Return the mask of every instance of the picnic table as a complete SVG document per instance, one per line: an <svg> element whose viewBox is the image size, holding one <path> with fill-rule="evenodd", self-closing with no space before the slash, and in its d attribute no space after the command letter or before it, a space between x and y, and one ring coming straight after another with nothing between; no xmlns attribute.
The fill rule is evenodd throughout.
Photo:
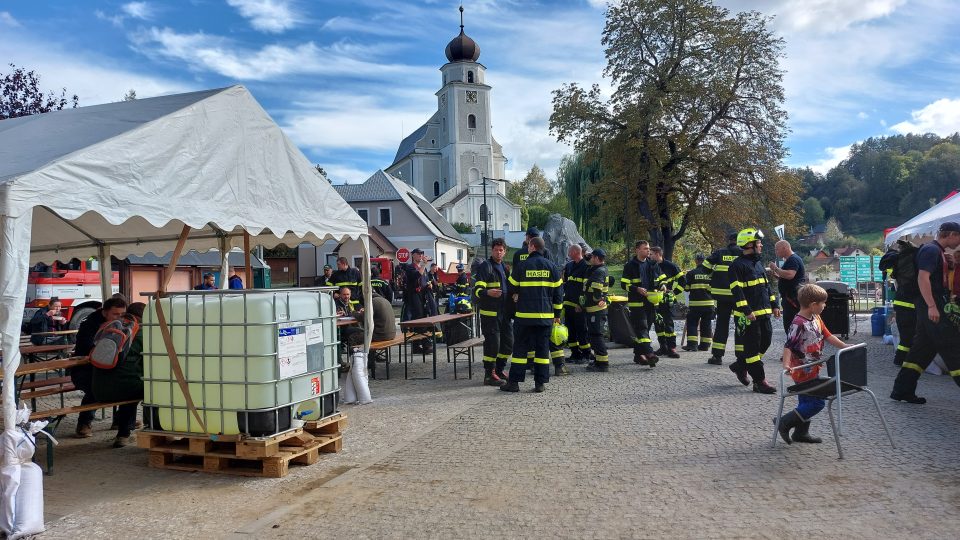
<svg viewBox="0 0 960 540"><path fill-rule="evenodd" d="M433 380L437 378L437 367L436 334L439 327L446 323L455 321L469 327L465 319L473 319L474 313L449 313L404 321L400 322L400 328L404 335L405 345L411 341L428 338L432 341Z"/></svg>

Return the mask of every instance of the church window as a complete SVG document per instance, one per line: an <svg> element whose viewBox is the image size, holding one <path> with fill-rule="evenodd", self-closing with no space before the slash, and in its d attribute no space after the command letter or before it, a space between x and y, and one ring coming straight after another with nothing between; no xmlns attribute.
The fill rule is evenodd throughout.
<svg viewBox="0 0 960 540"><path fill-rule="evenodd" d="M472 71L468 71L467 74L467 82L470 83L474 83L474 72Z"/></svg>
<svg viewBox="0 0 960 540"><path fill-rule="evenodd" d="M476 127L476 116L472 114L471 114L469 115L468 116L468 128L473 129L477 128Z"/></svg>
<svg viewBox="0 0 960 540"><path fill-rule="evenodd" d="M440 183L436 180L434 183L434 196L436 197L440 195Z"/></svg>

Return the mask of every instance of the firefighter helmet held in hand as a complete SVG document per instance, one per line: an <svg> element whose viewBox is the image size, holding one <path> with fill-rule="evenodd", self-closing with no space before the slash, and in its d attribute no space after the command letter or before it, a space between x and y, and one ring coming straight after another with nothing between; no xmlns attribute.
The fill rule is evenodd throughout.
<svg viewBox="0 0 960 540"><path fill-rule="evenodd" d="M550 337L550 341L556 346L561 346L568 341L569 334L568 330L566 326L562 324L555 324L551 330Z"/></svg>
<svg viewBox="0 0 960 540"><path fill-rule="evenodd" d="M762 240L764 237L763 233L758 229L752 228L748 228L740 231L737 236L737 245L742 248L744 248L752 242Z"/></svg>

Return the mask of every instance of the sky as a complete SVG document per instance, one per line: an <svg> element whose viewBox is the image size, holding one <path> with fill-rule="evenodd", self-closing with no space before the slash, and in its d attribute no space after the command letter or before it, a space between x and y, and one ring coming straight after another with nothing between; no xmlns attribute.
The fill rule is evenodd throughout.
<svg viewBox="0 0 960 540"><path fill-rule="evenodd" d="M8 63L39 72L43 89L65 89L78 95L82 106L118 101L132 88L138 98L244 84L310 160L323 166L335 183L358 183L391 164L401 139L425 122L435 110L446 44L459 32L458 0L205 0L85 1L0 0L0 73L9 73ZM960 1L953 0L715 0L733 12L755 10L772 17L771 28L785 40L785 107L789 115L788 166L809 166L823 173L846 156L850 145L869 137L911 132L953 133L960 130ZM466 33L477 41L492 90L492 131L507 155L507 179L520 179L537 163L554 179L558 162L573 150L550 137L551 91L568 82L603 84L604 56L600 42L606 4L604 0L464 0Z"/></svg>

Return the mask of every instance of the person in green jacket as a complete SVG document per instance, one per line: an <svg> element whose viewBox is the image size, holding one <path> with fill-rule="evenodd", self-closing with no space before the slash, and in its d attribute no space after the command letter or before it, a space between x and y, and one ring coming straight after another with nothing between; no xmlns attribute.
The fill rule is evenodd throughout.
<svg viewBox="0 0 960 540"><path fill-rule="evenodd" d="M112 370L94 368L93 381L93 392L99 401L106 402L142 400L144 396L143 383L143 340L141 328L134 337L127 354ZM124 447L131 442L131 432L135 427L138 402L118 406L116 414L118 432L112 447L119 448ZM145 307L145 303L133 303L128 306L127 313L141 320Z"/></svg>

